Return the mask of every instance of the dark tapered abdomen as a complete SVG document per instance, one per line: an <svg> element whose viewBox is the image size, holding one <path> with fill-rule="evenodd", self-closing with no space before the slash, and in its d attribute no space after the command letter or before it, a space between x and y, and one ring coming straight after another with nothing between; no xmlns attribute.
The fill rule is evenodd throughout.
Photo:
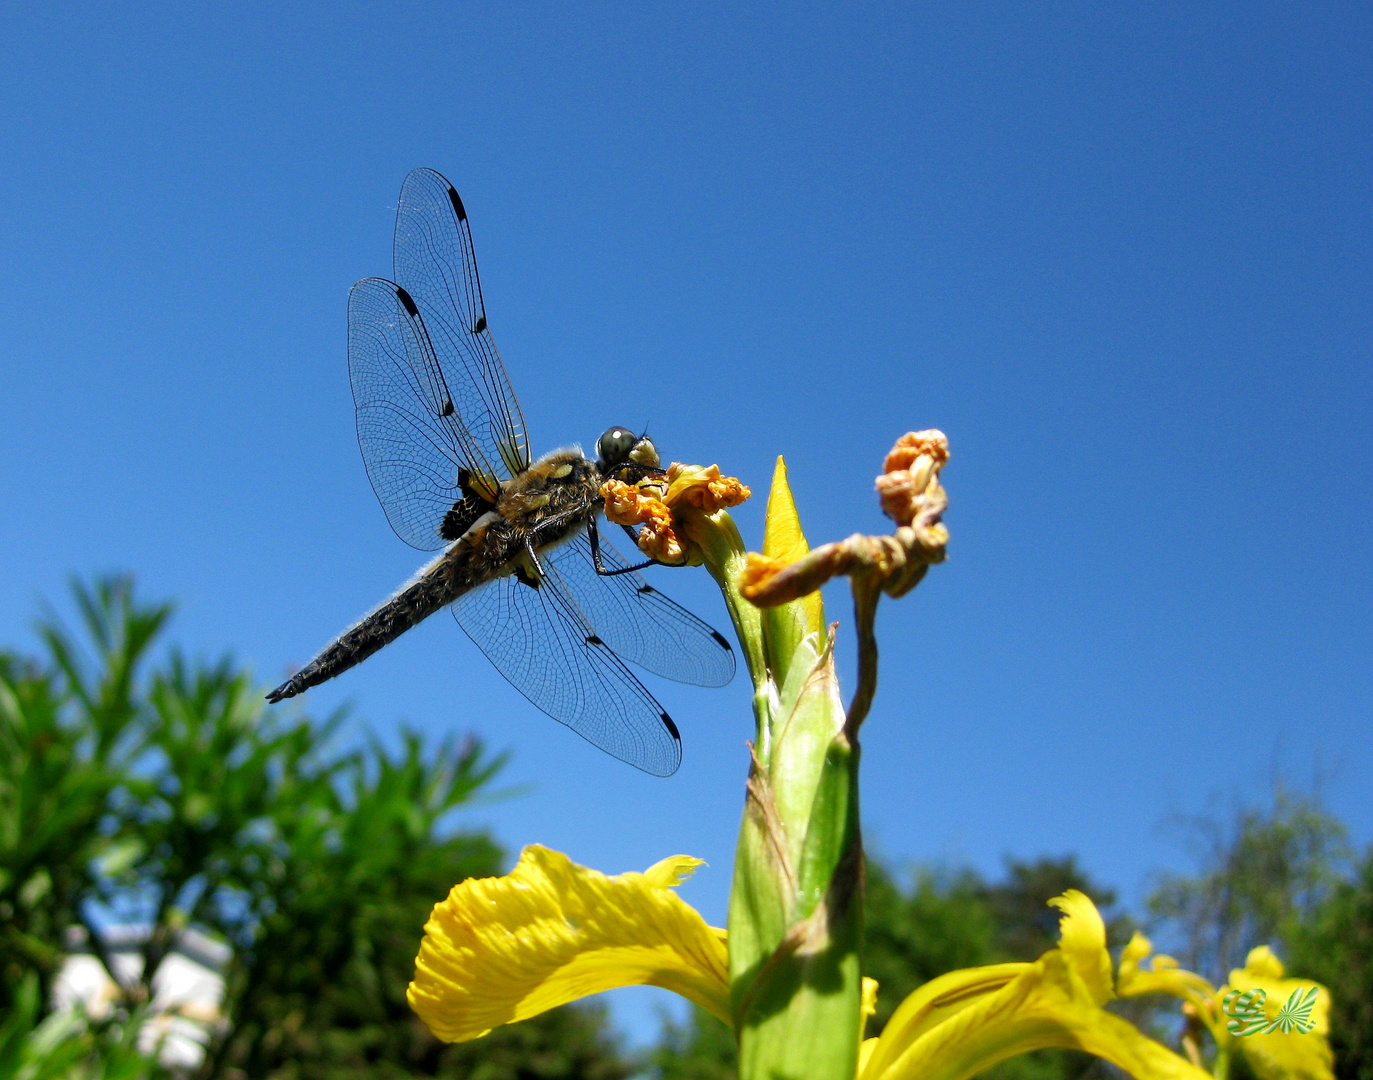
<svg viewBox="0 0 1373 1080"><path fill-rule="evenodd" d="M426 571L423 576L341 635L293 677L266 696L271 703L295 696L312 687L330 679L358 664L434 612L457 598L468 586L455 579L452 565L442 559Z"/></svg>

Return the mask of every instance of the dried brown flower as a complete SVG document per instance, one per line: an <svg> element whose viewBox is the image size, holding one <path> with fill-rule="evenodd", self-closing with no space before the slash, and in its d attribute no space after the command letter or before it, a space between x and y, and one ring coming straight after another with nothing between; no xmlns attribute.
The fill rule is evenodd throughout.
<svg viewBox="0 0 1373 1080"><path fill-rule="evenodd" d="M601 489L607 519L613 523L641 527L637 537L638 548L645 554L666 563L681 563L688 558L688 543L677 514L681 509L690 508L708 515L739 504L750 496L750 489L736 478L722 475L717 465L703 467L673 463L665 474L655 473L633 485L614 480L607 481Z"/></svg>

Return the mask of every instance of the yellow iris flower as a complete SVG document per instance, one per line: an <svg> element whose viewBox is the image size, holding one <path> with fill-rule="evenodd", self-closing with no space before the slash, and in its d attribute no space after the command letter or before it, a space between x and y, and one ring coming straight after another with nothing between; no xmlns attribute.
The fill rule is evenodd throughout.
<svg viewBox="0 0 1373 1080"><path fill-rule="evenodd" d="M475 1039L498 1025L527 1018L554 1007L616 986L651 984L677 992L731 1025L726 931L711 927L673 891L701 862L677 855L642 872L609 876L577 865L561 853L530 845L509 876L463 881L433 910L408 996L413 1009L438 1037L453 1042ZM1046 1047L1080 1048L1107 1060L1142 1080L1206 1080L1208 1074L1103 1008L1116 994L1101 916L1086 895L1071 890L1051 902L1063 912L1060 945L1032 963L1002 964L948 973L919 988L896 1010L880 1037L863 1041L856 1080L962 1080L1014 1055ZM877 984L865 979L863 1018L872 1013Z"/></svg>
<svg viewBox="0 0 1373 1080"><path fill-rule="evenodd" d="M1165 955L1153 956L1148 970L1142 964L1153 948L1148 938L1137 932L1122 953L1117 987L1122 997L1161 993L1181 998L1188 1021L1205 1028L1215 1041L1217 1059L1212 1071L1221 1078L1227 1074L1229 1061L1238 1050L1259 1080L1333 1080L1333 1055L1328 1041L1330 996L1326 988L1310 980L1285 978L1285 968L1267 945L1250 950L1244 968L1231 971L1228 983L1217 989L1200 976L1180 968L1176 960ZM1318 989L1310 1019L1314 1026L1310 1032L1278 1032L1240 1036L1230 1033L1223 1003L1230 991L1265 991L1264 1011L1271 1021L1295 990Z"/></svg>
<svg viewBox="0 0 1373 1080"><path fill-rule="evenodd" d="M1062 912L1059 945L1034 961L952 971L918 988L896 1010L878 1038L860 1038L876 1003L877 983L860 977L862 856L857 811L857 738L876 685L875 611L879 595L901 596L944 556L946 495L937 478L949 452L943 433L930 429L898 439L876 483L884 510L898 523L894 535L857 536L809 550L780 459L773 477L762 554L749 554L726 510L748 496L748 489L716 468L675 465L632 486L613 482L601 489L608 519L640 527L639 546L659 559L703 563L719 583L754 683L755 737L731 901L732 950L725 930L712 927L674 891L702 861L682 855L665 859L642 873L603 875L544 847L527 846L509 876L463 881L432 911L407 997L436 1037L458 1043L605 989L648 984L675 991L719 1018L737 1032L741 1077L874 1080L965 1080L1012 1056L1043 1048L1079 1049L1105 1059L1140 1080L1226 1080L1234 1052L1242 1053L1260 1080L1333 1080L1327 1039L1329 994L1321 987L1310 1032L1234 1037L1222 1009L1225 993L1264 990L1270 1018L1297 985L1268 949L1256 949L1220 990L1165 956L1145 966L1152 945L1136 934L1113 973L1101 917L1087 896L1073 889L1049 902ZM859 643L859 687L847 710L840 699L818 586L838 574L851 578ZM1105 1007L1113 998L1155 993L1183 998L1186 1057L1169 1050ZM1205 1028L1216 1040L1211 1072L1203 1070L1196 1036Z"/></svg>

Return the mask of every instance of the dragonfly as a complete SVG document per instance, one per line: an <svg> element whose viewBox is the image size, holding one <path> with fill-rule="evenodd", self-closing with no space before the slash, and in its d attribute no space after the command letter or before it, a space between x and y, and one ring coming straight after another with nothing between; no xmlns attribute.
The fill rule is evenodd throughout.
<svg viewBox="0 0 1373 1080"><path fill-rule="evenodd" d="M735 674L735 655L723 635L652 587L638 571L657 560L631 563L608 542L597 525L604 506L598 490L607 478L633 483L662 472L659 454L650 437L623 426L609 427L596 441L593 459L574 446L531 459L524 418L489 329L466 210L454 186L432 169L415 169L405 179L398 203L393 249L394 281L367 277L352 287L348 305L348 362L359 443L368 477L394 532L413 548L441 552L391 597L337 637L302 669L267 696L272 703L291 698L354 667L444 606L501 674L539 709L611 755L653 775L670 776L682 760L679 728L625 661L668 679L708 687L725 686Z"/></svg>

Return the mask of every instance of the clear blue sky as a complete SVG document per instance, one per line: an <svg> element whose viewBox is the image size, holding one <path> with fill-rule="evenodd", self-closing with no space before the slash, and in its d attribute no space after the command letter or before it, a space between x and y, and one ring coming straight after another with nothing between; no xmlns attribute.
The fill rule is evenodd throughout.
<svg viewBox="0 0 1373 1080"><path fill-rule="evenodd" d="M539 451L647 422L668 458L719 464L764 491L775 454L785 453L812 541L883 528L870 483L894 435L936 425L952 438L950 557L911 598L882 610L882 688L864 734L864 814L875 849L890 859L963 861L996 873L1002 856L1079 853L1092 874L1137 901L1156 870L1187 865L1167 816L1264 798L1275 778L1323 795L1362 842L1373 838L1370 252L1373 11L1365 3L1236 3L477 5L450 3L5 5L0 15L0 501L0 641L25 645L37 598L59 596L70 571L135 570L149 596L179 598L175 637L207 655L231 648L271 684L406 578L421 560L391 533L366 481L355 440L344 342L346 289L360 276L387 275L396 194L407 170L423 164L445 172L466 199L493 327ZM678 851L710 861L685 895L722 922L749 735L747 685L705 692L647 679L682 725L686 762L667 782L638 775L553 724L509 688L444 615L305 700L319 712L345 701L383 731L403 718L435 734L473 730L515 755L506 779L536 784L535 794L476 813L511 847L541 841L609 872L642 867ZM656 583L722 627L724 612L703 573L656 571ZM738 513L746 535L758 540L762 500ZM638 998L621 1015L643 1030Z"/></svg>

